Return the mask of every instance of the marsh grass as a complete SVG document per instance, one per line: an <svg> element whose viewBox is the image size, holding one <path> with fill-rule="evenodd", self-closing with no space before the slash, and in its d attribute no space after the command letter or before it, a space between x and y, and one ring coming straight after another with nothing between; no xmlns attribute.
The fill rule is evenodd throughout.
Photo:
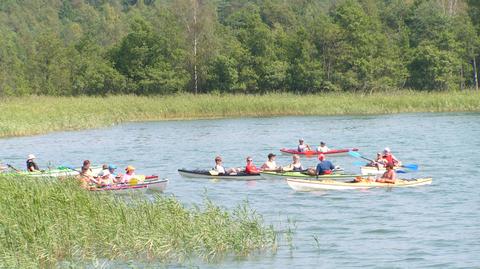
<svg viewBox="0 0 480 269"><path fill-rule="evenodd" d="M275 116L296 115L326 115L381 114L407 112L465 112L480 111L480 94L472 91L458 92L433 92L393 91L388 93L376 93L369 95L349 93L338 93L311 95L278 94L252 95L199 95L183 94L168 96L132 96L128 95L101 97L60 97L34 96L14 98L7 98L0 101L0 136L15 136L39 134L53 131L82 129L100 127L130 121L170 120L207 118Z"/></svg>
<svg viewBox="0 0 480 269"><path fill-rule="evenodd" d="M191 259L201 259L208 262L217 261L226 256L244 257L253 253L275 251L277 235L273 227L264 225L261 217L244 204L231 211L220 208L207 200L202 205L187 208L173 197L156 197L151 201L142 196L121 196L110 194L90 193L80 188L75 181L41 180L15 176L0 176L0 268L9 267L54 267L63 264L97 264L106 261L120 263L132 261L146 264L182 263Z"/></svg>

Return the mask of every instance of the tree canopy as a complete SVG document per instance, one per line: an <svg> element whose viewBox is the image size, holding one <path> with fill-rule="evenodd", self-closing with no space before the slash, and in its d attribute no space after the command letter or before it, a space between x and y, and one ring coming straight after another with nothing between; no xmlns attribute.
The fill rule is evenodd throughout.
<svg viewBox="0 0 480 269"><path fill-rule="evenodd" d="M480 1L466 0L243 0L1 0L0 8L0 95L100 95L125 93L143 95L183 92L262 93L271 91L305 93L336 91L372 92L390 89L439 90L475 87L480 51Z"/></svg>

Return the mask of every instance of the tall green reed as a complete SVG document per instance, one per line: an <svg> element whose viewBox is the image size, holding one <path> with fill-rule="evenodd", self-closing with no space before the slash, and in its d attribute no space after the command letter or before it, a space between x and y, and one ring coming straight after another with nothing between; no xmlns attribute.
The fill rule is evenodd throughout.
<svg viewBox="0 0 480 269"><path fill-rule="evenodd" d="M376 93L368 95L356 93L335 93L311 95L297 95L285 93L273 93L262 95L218 95L208 94L200 95L182 94L167 96L136 96L126 95L102 97L65 97L33 96L14 98L7 98L0 101L0 137L39 134L53 131L72 130L107 126L127 121L140 121L231 117L281 116L286 115L339 115L362 114L379 114L409 112L425 112L480 111L480 94L472 91L460 92L431 92L393 91L388 93Z"/></svg>
<svg viewBox="0 0 480 269"><path fill-rule="evenodd" d="M183 205L175 198L158 196L153 199L146 199L142 195L120 196L109 193L91 193L80 188L74 180L63 181L35 179L24 177L0 175L0 267L50 267L65 263L78 264L92 264L104 261L122 262L157 263L184 262L193 258L208 261L218 260L228 255L243 257L260 251L274 252L276 244L276 232L273 227L264 225L262 218L249 208L247 204L242 204L232 211L228 211L207 200L201 205L188 208Z"/></svg>

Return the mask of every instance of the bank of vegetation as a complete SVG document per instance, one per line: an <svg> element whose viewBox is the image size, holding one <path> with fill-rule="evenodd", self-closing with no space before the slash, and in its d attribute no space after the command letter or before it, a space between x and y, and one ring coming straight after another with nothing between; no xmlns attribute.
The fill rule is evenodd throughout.
<svg viewBox="0 0 480 269"><path fill-rule="evenodd" d="M394 89L435 90L476 88L479 60L480 0L292 0L174 0L1 0L0 8L0 96L41 95L169 94L182 92L199 93L263 93L271 91L305 93L352 91L370 92Z"/></svg>
<svg viewBox="0 0 480 269"><path fill-rule="evenodd" d="M185 262L191 260L216 261L226 256L245 256L255 252L275 252L277 240L276 231L270 226L265 225L261 217L244 204L230 211L221 208L208 201L197 207L186 207L173 197L158 196L154 199L147 199L142 196L119 196L107 194L90 193L80 188L74 180L70 181L44 180L0 175L0 268L42 268L88 266L125 267L128 263L135 267L142 265L158 266L170 263Z"/></svg>
<svg viewBox="0 0 480 269"><path fill-rule="evenodd" d="M123 122L134 121L167 120L198 119L232 117L250 117L300 115L357 115L380 114L407 112L480 112L480 93L468 91L464 92L433 92L397 91L395 92L367 94L363 95L358 93L341 93L298 95L288 93L257 95L236 95L228 94L224 95L206 94L199 95L187 94L181 94L165 96L142 96L124 95L104 97L63 97L35 96L6 98L0 102L0 137L39 134L55 131L72 130L109 126Z"/></svg>

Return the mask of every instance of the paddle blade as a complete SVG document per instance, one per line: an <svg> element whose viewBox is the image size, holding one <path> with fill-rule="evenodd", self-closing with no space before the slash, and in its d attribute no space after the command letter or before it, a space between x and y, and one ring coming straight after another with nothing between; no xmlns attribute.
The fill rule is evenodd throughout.
<svg viewBox="0 0 480 269"><path fill-rule="evenodd" d="M353 162L353 165L356 166L364 166L365 164L365 162L361 161L357 161Z"/></svg>
<svg viewBox="0 0 480 269"><path fill-rule="evenodd" d="M396 170L396 173L404 174L408 172L407 171L401 170Z"/></svg>
<svg viewBox="0 0 480 269"><path fill-rule="evenodd" d="M402 165L402 167L409 169L413 171L417 171L418 169L418 165L416 164L404 164L406 165Z"/></svg>
<svg viewBox="0 0 480 269"><path fill-rule="evenodd" d="M357 158L361 158L362 157L358 152L352 151L348 151L348 153L349 155Z"/></svg>

